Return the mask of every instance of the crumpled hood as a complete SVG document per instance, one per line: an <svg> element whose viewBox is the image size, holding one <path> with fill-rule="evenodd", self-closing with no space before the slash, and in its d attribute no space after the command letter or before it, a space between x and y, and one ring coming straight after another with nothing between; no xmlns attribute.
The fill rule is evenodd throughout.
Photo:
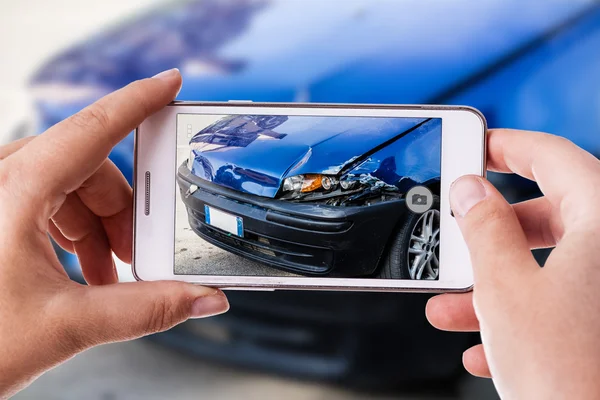
<svg viewBox="0 0 600 400"><path fill-rule="evenodd" d="M193 157L191 168L193 174L214 183L247 193L274 198L286 177L310 173L337 175L341 170L366 153L390 142L425 122L425 118L324 117L300 116L262 116L239 115L224 117L194 135L190 141Z"/></svg>

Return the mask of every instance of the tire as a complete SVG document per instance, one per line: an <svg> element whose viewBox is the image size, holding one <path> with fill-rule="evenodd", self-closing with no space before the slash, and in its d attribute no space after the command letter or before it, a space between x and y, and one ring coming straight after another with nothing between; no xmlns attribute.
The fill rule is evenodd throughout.
<svg viewBox="0 0 600 400"><path fill-rule="evenodd" d="M424 214L416 214L407 209L406 218L400 222L390 241L387 252L376 277L382 279L422 279L437 280L439 276L439 209L440 203L439 196L434 195L432 208ZM423 229L423 222L424 218L431 218L431 224L434 238L430 241L424 241L422 233ZM426 258L423 268L415 268L415 260L418 256ZM412 233L423 239L411 241ZM414 250L409 252L411 244ZM415 254L415 250L423 254Z"/></svg>

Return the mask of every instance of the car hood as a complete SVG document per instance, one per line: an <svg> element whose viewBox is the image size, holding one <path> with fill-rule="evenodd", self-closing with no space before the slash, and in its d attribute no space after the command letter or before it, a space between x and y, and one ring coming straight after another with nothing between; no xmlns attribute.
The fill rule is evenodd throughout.
<svg viewBox="0 0 600 400"><path fill-rule="evenodd" d="M274 198L284 179L290 176L311 173L337 175L364 155L388 144L403 136L428 120L424 118L312 117L300 116L274 116L239 115L224 117L195 134L190 141L190 167L194 175L217 184L247 193Z"/></svg>

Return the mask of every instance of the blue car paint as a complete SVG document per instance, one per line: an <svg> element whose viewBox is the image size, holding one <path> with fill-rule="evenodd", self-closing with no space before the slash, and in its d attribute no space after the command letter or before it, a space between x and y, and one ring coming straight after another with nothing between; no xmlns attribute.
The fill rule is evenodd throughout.
<svg viewBox="0 0 600 400"><path fill-rule="evenodd" d="M226 100L236 98L272 101L382 102L399 103L427 102L449 87L497 61L534 38L588 7L590 2L566 2L562 1L530 2L511 1L482 3L459 1L439 3L435 14L439 17L417 18L424 11L430 12L430 6L412 4L408 13L406 2L390 1L366 2L362 1L310 4L295 2L235 2L205 1L170 7L91 39L57 57L39 71L32 81L35 86L59 82L77 86L92 86L108 92L132 80L148 76L168 67L181 67L186 82L178 99ZM65 109L43 114L44 119L59 120L95 100L96 96L69 103L57 103ZM468 104L476 106L490 99L503 106L487 92L469 100ZM581 59L594 58L595 52L587 52L571 62L583 66ZM443 7L450 7L454 14L463 17L441 18ZM556 57L566 46L558 44L551 49L548 58ZM514 121L524 125L536 125L527 114ZM560 68L558 80L569 81L569 68ZM522 92L517 86L503 84L502 91ZM458 103L462 98L458 92L455 97L444 99L448 103ZM579 32L578 39L592 33L588 30ZM197 69L198 62L215 67ZM493 122L504 124L503 119L493 118ZM514 119L514 108L506 119ZM273 31L286 32L279 38ZM599 27L595 19L591 28Z"/></svg>
<svg viewBox="0 0 600 400"><path fill-rule="evenodd" d="M30 82L35 89L58 83L69 88L92 88L65 100L61 89L38 99L40 132L96 100L100 95L116 89L131 81L147 77L167 68L180 67L185 83L179 95L180 100L222 100L354 102L365 103L438 103L471 105L483 111L490 127L508 127L555 132L600 155L600 123L598 109L600 86L600 53L597 38L600 33L600 6L592 1L567 1L561 0L525 2L518 0L476 2L463 0L433 3L406 1L323 2L249 1L229 2L206 0L170 6L93 37L57 56L41 68ZM131 182L133 138L132 134L112 151L111 158ZM336 8L323 9L333 2Z"/></svg>
<svg viewBox="0 0 600 400"><path fill-rule="evenodd" d="M413 131L371 155L363 162L349 171L347 175L360 178L365 175L370 175L387 184L398 187L403 191L409 189L415 182L420 184L440 180L442 125L442 119L430 119ZM405 180L408 185L402 185Z"/></svg>
<svg viewBox="0 0 600 400"><path fill-rule="evenodd" d="M250 24L256 13L268 5L268 1L237 1L206 0L186 2L185 4L164 6L152 13L135 19L91 37L82 43L56 56L37 72L32 79L33 84L48 82L56 83L60 82L101 88L110 91L125 85L136 79L152 76L160 71L187 63L191 72L200 70L215 73L233 73L243 67L243 60L233 58L223 59L216 54L226 43L243 34L250 28Z"/></svg>
<svg viewBox="0 0 600 400"><path fill-rule="evenodd" d="M286 177L310 173L317 174L338 175L343 167L367 152L424 122L425 118L372 118L360 117L264 116L247 115L243 116L226 116L194 135L190 141L194 158L191 170L193 174L211 182L247 193L274 198ZM413 155L422 160L426 171L437 170L439 176L440 155L438 151L433 159L420 154ZM396 147L398 153L387 156L394 157L400 165L402 158L397 156L406 150ZM412 135L401 140L406 146ZM267 126L262 121L266 118L270 121ZM375 173L374 169L366 173ZM439 138L432 146L439 143Z"/></svg>
<svg viewBox="0 0 600 400"><path fill-rule="evenodd" d="M564 19L585 7L585 2L543 1L524 2L503 0L487 2L457 1L431 3L402 1L376 1L320 2L319 6L307 7L305 3L277 2L257 15L248 32L224 46L219 54L245 59L245 69L227 76L193 78L195 88L181 92L181 99L199 95L203 99L225 100L235 98L270 101L357 102L400 103L421 103L504 56ZM273 36L273 27L285 25L285 31Z"/></svg>
<svg viewBox="0 0 600 400"><path fill-rule="evenodd" d="M452 98L452 102L472 105L483 111L490 127L502 127L550 132L567 138L596 155L600 156L600 86L600 5L576 24L560 34L550 38L537 47L513 62L498 68L491 74Z"/></svg>

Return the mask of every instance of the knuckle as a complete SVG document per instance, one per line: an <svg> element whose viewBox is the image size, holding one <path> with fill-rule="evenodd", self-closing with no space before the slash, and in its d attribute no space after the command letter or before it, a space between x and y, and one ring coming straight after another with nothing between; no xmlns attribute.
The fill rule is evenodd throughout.
<svg viewBox="0 0 600 400"><path fill-rule="evenodd" d="M1 208L7 210L10 208L9 204L20 204L21 206L29 200L31 200L26 190L28 185L22 182L27 182L24 170L16 163L10 161L14 160L4 160L0 165L0 202L8 206Z"/></svg>
<svg viewBox="0 0 600 400"><path fill-rule="evenodd" d="M96 103L87 107L83 110L70 117L70 122L80 128L90 129L91 128L99 128L102 130L108 130L110 125L110 119L106 110L101 104Z"/></svg>
<svg viewBox="0 0 600 400"><path fill-rule="evenodd" d="M171 299L167 297L162 297L154 301L152 309L152 314L148 320L148 324L146 330L149 333L153 333L162 332L169 329L185 318L184 317L182 308Z"/></svg>

